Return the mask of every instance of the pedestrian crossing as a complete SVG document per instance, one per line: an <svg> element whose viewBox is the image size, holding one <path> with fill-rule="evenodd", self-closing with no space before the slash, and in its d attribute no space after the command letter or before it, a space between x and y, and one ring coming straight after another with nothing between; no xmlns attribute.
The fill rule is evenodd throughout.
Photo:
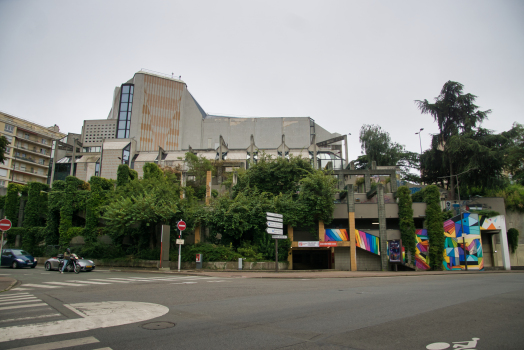
<svg viewBox="0 0 524 350"><path fill-rule="evenodd" d="M113 350L109 347L99 347L100 341L96 338L91 336L89 337L85 337L73 339L58 341L49 342L36 344L22 347L10 348L7 350L49 350L62 349L74 347L78 347L83 346L83 348L97 350ZM90 347L84 347L88 345Z"/></svg>
<svg viewBox="0 0 524 350"><path fill-rule="evenodd" d="M96 278L84 280L69 280L61 282L53 281L38 283L24 283L15 290L24 292L39 289L49 290L53 289L71 287L82 287L108 285L115 284L113 285L140 283L167 283L179 285L202 283L211 282L215 283L220 282L227 282L228 278L200 276L175 276L171 277L118 277Z"/></svg>
<svg viewBox="0 0 524 350"><path fill-rule="evenodd" d="M16 293L4 294L0 297L0 327L10 326L29 321L46 320L60 318L64 318L61 314L57 313L55 309L51 308L49 305L30 293L17 291Z"/></svg>

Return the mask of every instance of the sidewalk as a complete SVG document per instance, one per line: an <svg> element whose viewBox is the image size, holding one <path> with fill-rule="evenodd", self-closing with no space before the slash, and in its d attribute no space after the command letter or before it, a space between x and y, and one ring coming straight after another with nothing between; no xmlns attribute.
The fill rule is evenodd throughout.
<svg viewBox="0 0 524 350"><path fill-rule="evenodd" d="M376 277L391 277L437 275L477 274L508 273L524 273L524 270L512 270L508 271L504 270L477 271L473 270L467 271L400 271L396 272L392 271L354 271L312 270L283 270L279 272L264 270L182 270L179 273L177 270L161 271L154 269L115 268L109 268L110 271L128 272L132 272L136 273L143 272L163 274L171 274L197 276L238 278L269 278L292 279L309 279L332 278L353 278Z"/></svg>
<svg viewBox="0 0 524 350"><path fill-rule="evenodd" d="M0 276L0 293L4 291L6 291L10 289L16 284L19 282L15 279L8 277Z"/></svg>

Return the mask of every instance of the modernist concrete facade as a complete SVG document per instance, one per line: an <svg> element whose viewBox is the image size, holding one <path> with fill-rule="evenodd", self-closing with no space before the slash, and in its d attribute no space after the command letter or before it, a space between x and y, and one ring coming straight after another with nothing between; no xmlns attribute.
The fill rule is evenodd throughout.
<svg viewBox="0 0 524 350"><path fill-rule="evenodd" d="M7 159L4 163L0 164L0 187L7 187L8 183L26 184L29 182L36 182L47 183L51 160L54 141L65 137L65 134L59 132L59 127L55 125L51 127L42 126L14 116L6 113L0 112L0 134L8 139L9 143L5 155Z"/></svg>

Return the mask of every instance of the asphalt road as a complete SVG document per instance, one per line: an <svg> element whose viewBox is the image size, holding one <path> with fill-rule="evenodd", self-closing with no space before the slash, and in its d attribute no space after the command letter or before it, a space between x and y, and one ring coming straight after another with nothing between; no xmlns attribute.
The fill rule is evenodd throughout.
<svg viewBox="0 0 524 350"><path fill-rule="evenodd" d="M38 268L15 270L1 267L0 275L18 279L22 283L8 292L0 293L0 349L48 349L69 348L80 349L373 349L524 349L524 273L416 276L379 278L278 279L189 276L170 274L97 271L81 274L50 272Z"/></svg>

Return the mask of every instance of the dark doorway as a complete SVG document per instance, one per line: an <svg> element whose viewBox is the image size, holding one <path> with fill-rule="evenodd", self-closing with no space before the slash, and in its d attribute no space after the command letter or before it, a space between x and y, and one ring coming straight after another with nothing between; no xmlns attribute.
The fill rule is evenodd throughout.
<svg viewBox="0 0 524 350"><path fill-rule="evenodd" d="M293 270L306 270L325 269L329 269L331 265L330 263L331 251L330 249L310 250L298 250L293 249Z"/></svg>

